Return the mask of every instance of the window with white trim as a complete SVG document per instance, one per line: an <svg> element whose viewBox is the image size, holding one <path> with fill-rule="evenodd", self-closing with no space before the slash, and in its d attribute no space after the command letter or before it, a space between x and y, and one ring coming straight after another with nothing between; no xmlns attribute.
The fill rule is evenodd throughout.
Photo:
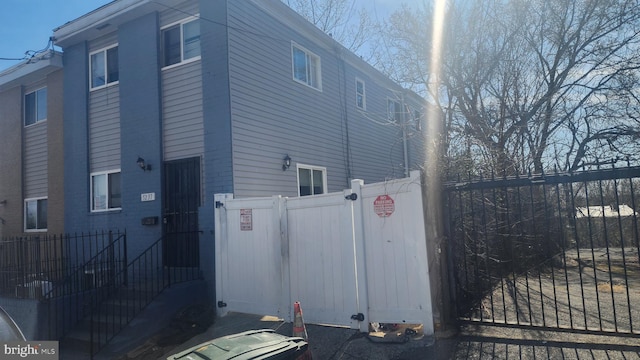
<svg viewBox="0 0 640 360"><path fill-rule="evenodd" d="M25 199L24 204L24 226L25 232L38 231L47 231L47 198L45 197L43 198L39 198Z"/></svg>
<svg viewBox="0 0 640 360"><path fill-rule="evenodd" d="M327 193L326 168L299 164L297 165L299 196L317 195Z"/></svg>
<svg viewBox="0 0 640 360"><path fill-rule="evenodd" d="M180 22L172 24L161 29L162 55L162 66L165 67L181 63L188 60L200 58L201 53L200 40L200 23L198 18L191 17Z"/></svg>
<svg viewBox="0 0 640 360"><path fill-rule="evenodd" d="M47 119L47 87L42 88L37 90L29 93L25 95L24 124L28 126Z"/></svg>
<svg viewBox="0 0 640 360"><path fill-rule="evenodd" d="M362 110L366 110L366 99L365 84L363 80L356 78L356 106L360 109Z"/></svg>
<svg viewBox="0 0 640 360"><path fill-rule="evenodd" d="M399 124L402 122L402 111L400 102L397 101L392 99L387 99L388 119L388 121Z"/></svg>
<svg viewBox="0 0 640 360"><path fill-rule="evenodd" d="M321 90L321 62L319 56L304 48L296 44L292 43L292 63L293 79L298 82L305 84L318 90Z"/></svg>
<svg viewBox="0 0 640 360"><path fill-rule="evenodd" d="M119 79L118 48L118 44L90 53L90 88L93 90L101 88L118 83Z"/></svg>
<svg viewBox="0 0 640 360"><path fill-rule="evenodd" d="M120 170L113 170L115 171L110 171L91 174L91 211L95 212L100 211L116 210L121 209L121 204L122 194L121 189Z"/></svg>

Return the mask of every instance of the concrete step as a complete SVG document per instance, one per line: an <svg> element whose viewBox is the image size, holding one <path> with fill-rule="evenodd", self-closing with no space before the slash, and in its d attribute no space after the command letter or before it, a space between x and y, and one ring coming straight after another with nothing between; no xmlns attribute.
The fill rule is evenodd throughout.
<svg viewBox="0 0 640 360"><path fill-rule="evenodd" d="M188 283L177 284L165 290L149 304L143 299L145 294L151 300L151 294L142 290L138 286L120 289L118 293L121 298L109 298L94 315L94 327L99 325L101 342L106 343L105 335L108 331L110 337L117 328L118 333L99 354L98 358L103 355L111 359L115 353L121 353L126 349L130 349L134 344L138 344L148 336L169 323L173 315L185 305L203 301L206 296L206 286L203 280L197 280ZM90 318L84 318L61 342L61 359L85 359L89 358L90 340ZM121 323L123 326L122 331L118 331ZM124 316L119 316L121 311ZM185 298L184 294L190 294ZM137 316L133 317L134 311Z"/></svg>

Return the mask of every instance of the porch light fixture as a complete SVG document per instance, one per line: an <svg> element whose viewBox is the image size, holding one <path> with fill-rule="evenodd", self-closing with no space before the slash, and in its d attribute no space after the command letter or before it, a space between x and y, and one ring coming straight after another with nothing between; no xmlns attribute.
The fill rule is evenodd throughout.
<svg viewBox="0 0 640 360"><path fill-rule="evenodd" d="M140 168L144 171L150 171L152 168L150 164L146 164L145 160L139 156L137 160L137 163Z"/></svg>
<svg viewBox="0 0 640 360"><path fill-rule="evenodd" d="M282 169L284 171L285 171L290 167L291 163L291 157L287 154L283 160Z"/></svg>

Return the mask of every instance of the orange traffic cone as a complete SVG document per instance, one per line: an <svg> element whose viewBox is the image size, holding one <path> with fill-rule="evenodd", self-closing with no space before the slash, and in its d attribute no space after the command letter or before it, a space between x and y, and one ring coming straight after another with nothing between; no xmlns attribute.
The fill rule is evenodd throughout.
<svg viewBox="0 0 640 360"><path fill-rule="evenodd" d="M297 300L294 304L294 315L293 332L293 336L303 338L306 342L308 339L308 337L302 314L300 303Z"/></svg>

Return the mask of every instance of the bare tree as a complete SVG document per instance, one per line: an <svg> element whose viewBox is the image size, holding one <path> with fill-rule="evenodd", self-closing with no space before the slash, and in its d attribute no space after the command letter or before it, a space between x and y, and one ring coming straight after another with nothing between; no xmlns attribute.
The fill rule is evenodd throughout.
<svg viewBox="0 0 640 360"><path fill-rule="evenodd" d="M637 140L640 135L640 104L638 97L640 54L640 4L633 0L555 0L486 0L450 2L446 23L442 71L438 79L440 94L424 94L446 111L449 151L472 158L475 163L503 174L512 174L530 169L539 172L554 166L568 171L587 166L599 157L631 156L639 161ZM426 6L419 10L403 8L391 17L387 24L385 44L390 47L378 56L387 59L380 68L396 80L408 84L417 90L430 88L425 84L435 80L422 56L431 57L429 39L430 10Z"/></svg>
<svg viewBox="0 0 640 360"><path fill-rule="evenodd" d="M364 8L356 8L355 0L281 0L286 4L316 26L321 30L331 36L348 49L368 60L373 52L369 49L374 42L377 27L375 23Z"/></svg>

